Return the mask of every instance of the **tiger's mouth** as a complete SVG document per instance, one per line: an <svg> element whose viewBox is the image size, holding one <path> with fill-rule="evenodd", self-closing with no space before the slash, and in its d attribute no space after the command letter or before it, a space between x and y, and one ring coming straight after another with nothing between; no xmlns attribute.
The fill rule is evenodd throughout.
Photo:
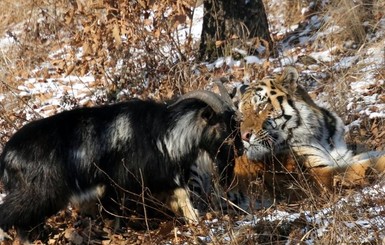
<svg viewBox="0 0 385 245"><path fill-rule="evenodd" d="M267 156L271 156L272 154L276 154L287 148L287 146L284 142L280 144L278 144L271 139L266 139L262 140L260 139L256 142L245 142L244 140L244 153L247 157L248 158L255 161L263 161L266 157Z"/></svg>
<svg viewBox="0 0 385 245"><path fill-rule="evenodd" d="M269 151L269 152L284 148L285 144L285 141L278 132L269 131L265 131L264 134L259 136L255 134L252 134L249 141L243 141L245 151L251 151L249 150L260 151Z"/></svg>
<svg viewBox="0 0 385 245"><path fill-rule="evenodd" d="M245 151L247 151L253 149L268 149L270 150L274 148L274 142L272 139L268 138L263 139L259 138L254 135L250 138L250 141L243 141Z"/></svg>
<svg viewBox="0 0 385 245"><path fill-rule="evenodd" d="M249 141L243 141L244 145L244 153L247 157L248 158L253 160L258 161L262 159L267 155L265 154L270 154L272 150L272 145L270 141L262 140L263 141L259 140L258 141L253 143L252 141L248 142Z"/></svg>

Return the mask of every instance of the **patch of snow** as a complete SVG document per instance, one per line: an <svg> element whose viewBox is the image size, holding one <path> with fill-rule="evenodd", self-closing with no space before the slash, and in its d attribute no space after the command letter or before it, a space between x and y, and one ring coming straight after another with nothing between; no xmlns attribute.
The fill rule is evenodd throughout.
<svg viewBox="0 0 385 245"><path fill-rule="evenodd" d="M344 57L334 65L334 68L338 71L345 69L347 69L351 67L357 62L358 58L357 56L347 56L349 57Z"/></svg>
<svg viewBox="0 0 385 245"><path fill-rule="evenodd" d="M331 62L335 60L335 57L331 53L332 50L324 50L326 51L315 52L311 53L310 56L318 61L323 62Z"/></svg>
<svg viewBox="0 0 385 245"><path fill-rule="evenodd" d="M203 4L199 6L194 8L193 14L193 18L190 23L185 24L180 26L177 30L178 40L182 43L184 43L191 35L191 38L195 41L199 41L201 36L203 21L203 14L204 10L203 5Z"/></svg>
<svg viewBox="0 0 385 245"><path fill-rule="evenodd" d="M8 37L7 36L5 37L0 38L0 51L3 52L15 43L13 39L14 38Z"/></svg>
<svg viewBox="0 0 385 245"><path fill-rule="evenodd" d="M362 81L363 80L359 81L358 81L350 83L350 86L353 91L356 91L362 93L363 90L367 91L366 90L367 88L375 84L375 81L373 80L368 80Z"/></svg>
<svg viewBox="0 0 385 245"><path fill-rule="evenodd" d="M385 111L381 111L383 112L372 112L369 114L369 118L371 119L378 118L384 118L385 120Z"/></svg>
<svg viewBox="0 0 385 245"><path fill-rule="evenodd" d="M244 56L245 56L249 53L245 50L237 48L234 48L231 50Z"/></svg>
<svg viewBox="0 0 385 245"><path fill-rule="evenodd" d="M280 63L283 67L285 66L294 65L297 61L298 57L294 55L290 57L289 56L283 57L279 59Z"/></svg>
<svg viewBox="0 0 385 245"><path fill-rule="evenodd" d="M245 56L244 59L246 62L246 64L258 64L262 65L265 61L265 59L261 59L256 56Z"/></svg>

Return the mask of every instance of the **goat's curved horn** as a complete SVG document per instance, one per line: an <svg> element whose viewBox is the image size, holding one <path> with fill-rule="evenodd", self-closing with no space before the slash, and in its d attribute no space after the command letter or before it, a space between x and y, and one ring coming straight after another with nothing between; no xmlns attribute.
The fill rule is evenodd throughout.
<svg viewBox="0 0 385 245"><path fill-rule="evenodd" d="M198 90L184 94L172 105L174 105L186 99L196 99L200 100L204 102L208 105L217 113L221 113L227 110L232 110L232 108L217 94L210 91Z"/></svg>
<svg viewBox="0 0 385 245"><path fill-rule="evenodd" d="M227 103L229 107L234 108L232 109L236 110L235 106L228 92L228 91L223 84L223 82L227 82L228 80L224 77L214 80L214 82L217 86L220 92L221 96L222 99Z"/></svg>
<svg viewBox="0 0 385 245"><path fill-rule="evenodd" d="M242 115L237 108L232 100L230 95L228 92L228 91L223 84L224 82L228 82L228 79L224 77L220 77L222 78L216 79L215 78L214 82L217 86L220 92L221 96L222 99L226 102L228 106L234 110L238 120L241 120L242 116Z"/></svg>

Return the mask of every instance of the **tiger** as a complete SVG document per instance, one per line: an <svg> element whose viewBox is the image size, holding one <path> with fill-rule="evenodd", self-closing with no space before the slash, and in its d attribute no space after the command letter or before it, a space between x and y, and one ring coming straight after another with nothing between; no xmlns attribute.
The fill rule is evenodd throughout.
<svg viewBox="0 0 385 245"><path fill-rule="evenodd" d="M302 189L301 184L305 181L315 190L319 193L330 192L338 186L347 187L362 186L371 182L373 176L377 176L383 173L385 169L385 151L371 151L354 156L344 140L345 126L342 120L337 114L317 105L311 98L304 88L298 84L299 72L293 67L286 67L280 77L268 77L252 82L244 91L239 102L239 110L243 116L241 124L241 133L244 144L246 155L236 159L235 166L235 175L242 179L243 175L251 175L255 178L263 176L265 184L276 187L269 189L280 192L284 195L301 193L297 198L302 198L304 193L309 193ZM240 166L251 166L258 166L252 173L245 174Z"/></svg>

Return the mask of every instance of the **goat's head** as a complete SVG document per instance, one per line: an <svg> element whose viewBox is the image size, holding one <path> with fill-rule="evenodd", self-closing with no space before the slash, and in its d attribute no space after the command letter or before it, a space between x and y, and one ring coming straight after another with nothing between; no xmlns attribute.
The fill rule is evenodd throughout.
<svg viewBox="0 0 385 245"><path fill-rule="evenodd" d="M199 117L197 120L200 121L199 125L205 125L200 139L200 148L208 152L212 158L216 161L221 172L227 170L232 171L232 167L234 164L234 159L236 155L241 155L243 151L243 147L239 127L240 120L238 115L232 104L230 97L227 92L228 91L221 90L221 95L208 91L197 90L199 91L193 91L182 96L172 105L181 104L186 104L188 101L205 105L200 108L198 113ZM191 107L193 103L190 104Z"/></svg>

